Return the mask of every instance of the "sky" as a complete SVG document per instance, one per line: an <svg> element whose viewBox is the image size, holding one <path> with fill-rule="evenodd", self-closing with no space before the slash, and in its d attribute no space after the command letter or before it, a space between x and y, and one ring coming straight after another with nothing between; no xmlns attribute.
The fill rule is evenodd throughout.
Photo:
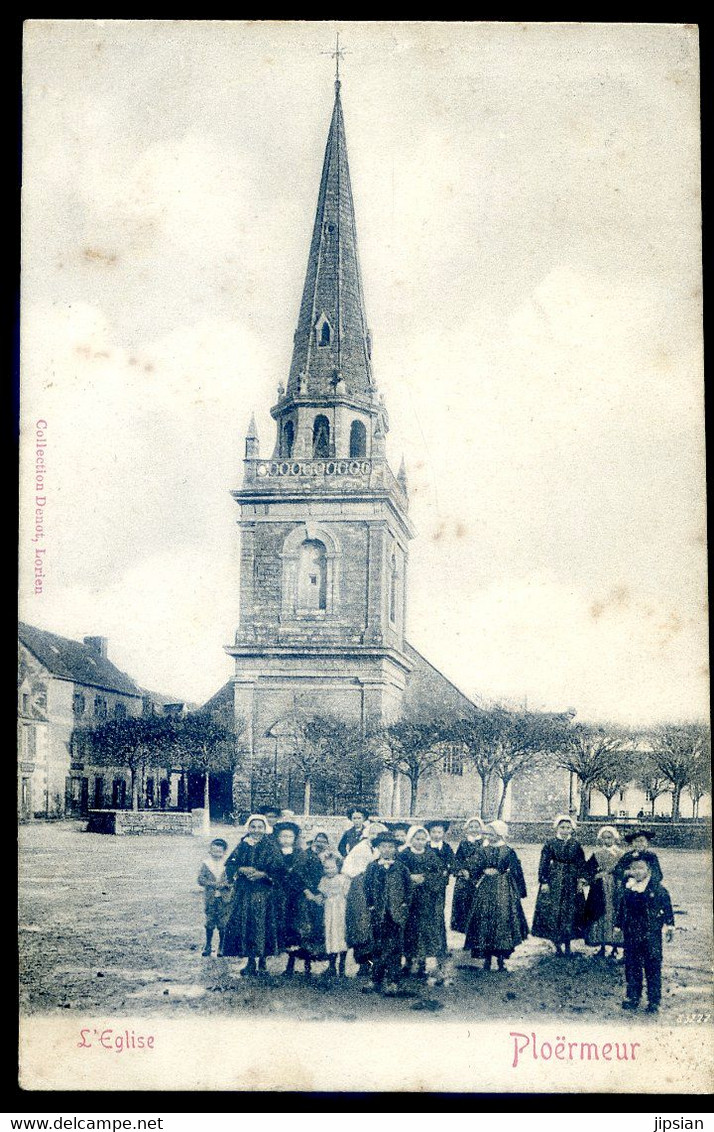
<svg viewBox="0 0 714 1132"><path fill-rule="evenodd" d="M143 686L200 704L231 676L230 645L239 619L237 506L228 493L241 482L244 435L254 411L263 453L272 451L274 426L268 411L288 373L332 103L335 32L340 30L342 97L374 371L389 411L388 455L395 470L404 454L416 535L409 554L409 640L467 693L485 702L577 711L578 718L641 725L708 715L708 682L697 41L695 29L678 25L133 21L30 21L25 24L21 374L20 613L23 620L66 636L105 635L111 659ZM46 422L41 532L35 539L37 421ZM41 549L42 593L33 592L36 550Z"/></svg>

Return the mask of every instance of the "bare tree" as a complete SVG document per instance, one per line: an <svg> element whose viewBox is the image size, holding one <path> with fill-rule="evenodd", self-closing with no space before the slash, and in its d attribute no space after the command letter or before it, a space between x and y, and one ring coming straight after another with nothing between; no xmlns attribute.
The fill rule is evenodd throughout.
<svg viewBox="0 0 714 1132"><path fill-rule="evenodd" d="M422 779L442 761L444 756L443 743L447 740L445 723L436 720L403 719L386 728L382 733L385 751L385 765L406 777L410 784L410 801L409 814L414 817L417 807L419 785Z"/></svg>
<svg viewBox="0 0 714 1132"><path fill-rule="evenodd" d="M672 724L659 727L652 737L652 760L672 787L672 822L680 819L681 794L690 783L699 781L705 766L710 760L710 741L708 728L701 724Z"/></svg>
<svg viewBox="0 0 714 1132"><path fill-rule="evenodd" d="M622 751L619 758L615 757L610 766L604 769L602 773L593 783L594 788L605 797L607 805L607 816L610 817L612 813L612 800L617 793L623 790L632 781L633 773L632 765L623 756Z"/></svg>
<svg viewBox="0 0 714 1132"><path fill-rule="evenodd" d="M110 720L95 727L75 731L72 744L82 752L82 756L94 765L122 767L128 768L131 776L132 810L139 810L139 780L146 767L157 762L163 763L172 739L170 719L163 716L131 717L121 720Z"/></svg>
<svg viewBox="0 0 714 1132"><path fill-rule="evenodd" d="M580 810L579 817L582 822L587 818L589 810L589 797L591 790L597 788L597 782L611 778L619 760L624 739L611 728L584 724L576 724L571 727L563 746L556 754L555 760L558 765L576 774L580 784Z"/></svg>
<svg viewBox="0 0 714 1132"><path fill-rule="evenodd" d="M651 808L651 814L654 818L657 799L665 794L670 793L672 789L671 783L663 774L652 758L651 752L647 750L637 757L635 763L635 781L645 792L650 802Z"/></svg>
<svg viewBox="0 0 714 1132"><path fill-rule="evenodd" d="M501 788L497 813L498 820L503 817L508 788L514 779L530 773L543 766L552 758L552 752L562 747L569 724L569 718L564 716L523 711L507 711L501 707L491 712L488 728L494 751L493 769L501 781Z"/></svg>
<svg viewBox="0 0 714 1132"><path fill-rule="evenodd" d="M234 772L240 757L238 742L240 736L245 730L245 721L238 721L230 728L207 712L197 711L182 717L171 717L167 722L169 726L171 757L177 761L183 770L188 768L202 775L204 780L204 802L203 833L208 836L210 829L210 775Z"/></svg>
<svg viewBox="0 0 714 1132"><path fill-rule="evenodd" d="M488 787L496 768L497 753L491 718L488 713L482 713L476 716L459 719L448 726L448 737L450 741L461 743L466 754L481 782L480 816L485 819L489 816L486 812Z"/></svg>

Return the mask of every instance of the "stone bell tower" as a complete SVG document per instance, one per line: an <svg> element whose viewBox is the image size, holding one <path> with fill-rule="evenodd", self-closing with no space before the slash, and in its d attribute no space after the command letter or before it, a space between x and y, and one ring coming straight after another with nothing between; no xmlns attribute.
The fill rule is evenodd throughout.
<svg viewBox="0 0 714 1132"><path fill-rule="evenodd" d="M243 484L232 493L239 506L241 539L240 622L229 654L235 658L235 713L247 723L252 766L275 759L277 783L280 723L294 711L344 716L366 728L398 717L411 665L404 640L407 585L408 543L413 534L409 521L407 485L403 466L395 477L386 459L387 413L373 376L370 333L366 324L345 133L338 78L287 385L278 384L278 399L270 411L276 428L271 455L261 456L254 419L246 436Z"/></svg>

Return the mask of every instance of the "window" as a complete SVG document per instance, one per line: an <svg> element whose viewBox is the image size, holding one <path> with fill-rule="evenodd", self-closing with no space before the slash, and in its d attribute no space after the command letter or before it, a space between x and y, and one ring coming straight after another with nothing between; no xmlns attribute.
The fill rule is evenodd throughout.
<svg viewBox="0 0 714 1132"><path fill-rule="evenodd" d="M463 752L459 747L454 745L449 747L444 756L442 767L445 773L458 776L463 776Z"/></svg>
<svg viewBox="0 0 714 1132"><path fill-rule="evenodd" d="M280 456L286 458L291 458L293 453L294 441L294 422L290 420L283 425L281 436Z"/></svg>
<svg viewBox="0 0 714 1132"><path fill-rule="evenodd" d="M114 709L114 715L116 719L121 720L126 719L127 713L125 704L121 702L116 702Z"/></svg>
<svg viewBox="0 0 714 1132"><path fill-rule="evenodd" d="M350 431L350 447L349 452L350 458L362 458L366 456L366 429L364 424L359 420L353 420Z"/></svg>
<svg viewBox="0 0 714 1132"><path fill-rule="evenodd" d="M22 711L25 715L29 712L29 706L30 700L29 693L22 693Z"/></svg>
<svg viewBox="0 0 714 1132"><path fill-rule="evenodd" d="M94 700L94 716L97 718L105 719L107 715L107 702L104 697L97 695Z"/></svg>
<svg viewBox="0 0 714 1132"><path fill-rule="evenodd" d="M298 570L298 609L302 612L316 612L326 610L327 576L327 566L326 549L323 543L318 540L305 540L300 547Z"/></svg>
<svg viewBox="0 0 714 1132"><path fill-rule="evenodd" d="M324 459L330 457L330 427L328 418L321 414L314 419L313 434L313 458Z"/></svg>
<svg viewBox="0 0 714 1132"><path fill-rule="evenodd" d="M86 701L84 695L79 692L75 692L73 699L73 709L74 715L79 717L84 714L86 707Z"/></svg>
<svg viewBox="0 0 714 1132"><path fill-rule="evenodd" d="M389 595L389 616L391 621L396 623L397 619L397 578L398 574L396 558L395 554L392 554L390 564Z"/></svg>
<svg viewBox="0 0 714 1132"><path fill-rule="evenodd" d="M315 325L315 330L316 340L318 347L329 347L331 342L331 326L324 311L320 316Z"/></svg>

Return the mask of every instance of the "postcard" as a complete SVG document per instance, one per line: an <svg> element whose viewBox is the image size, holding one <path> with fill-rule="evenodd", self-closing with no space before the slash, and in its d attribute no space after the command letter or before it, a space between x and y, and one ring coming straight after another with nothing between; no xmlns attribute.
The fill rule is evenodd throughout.
<svg viewBox="0 0 714 1132"><path fill-rule="evenodd" d="M693 25L604 23L28 20L24 37L18 722L20 1082L24 1090L189 1090L706 1093L712 1079L711 787L708 690L698 31Z"/></svg>

